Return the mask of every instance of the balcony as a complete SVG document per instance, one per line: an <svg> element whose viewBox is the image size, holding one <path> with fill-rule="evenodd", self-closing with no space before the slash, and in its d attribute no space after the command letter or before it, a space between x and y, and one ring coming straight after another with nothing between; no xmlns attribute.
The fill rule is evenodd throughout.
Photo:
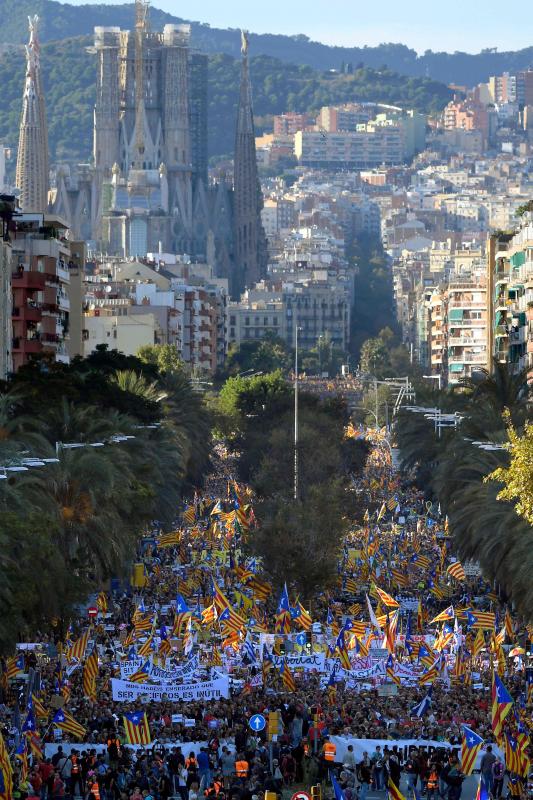
<svg viewBox="0 0 533 800"><path fill-rule="evenodd" d="M454 363L477 364L482 365L486 364L487 356L486 352L476 353L464 353L457 355L448 355L448 363Z"/></svg>
<svg viewBox="0 0 533 800"><path fill-rule="evenodd" d="M484 346L485 343L483 339L476 338L467 336L450 336L448 340L449 346L468 346L477 345Z"/></svg>
<svg viewBox="0 0 533 800"><path fill-rule="evenodd" d="M38 306L28 306L13 307L12 312L12 320L39 322L42 318L42 309Z"/></svg>
<svg viewBox="0 0 533 800"><path fill-rule="evenodd" d="M39 338L35 337L30 339L22 337L15 337L12 341L12 346L13 352L16 352L30 354L40 353L42 350L42 343Z"/></svg>
<svg viewBox="0 0 533 800"><path fill-rule="evenodd" d="M44 273L33 271L25 270L12 272L12 285L13 289L33 289L40 290L44 289L46 280L49 280L50 276Z"/></svg>
<svg viewBox="0 0 533 800"><path fill-rule="evenodd" d="M59 292L58 297L58 304L60 309L63 310L69 311L70 309L70 302L69 298L65 295Z"/></svg>
<svg viewBox="0 0 533 800"><path fill-rule="evenodd" d="M64 283L69 283L70 277L69 268L63 267L58 263L56 270L57 277Z"/></svg>

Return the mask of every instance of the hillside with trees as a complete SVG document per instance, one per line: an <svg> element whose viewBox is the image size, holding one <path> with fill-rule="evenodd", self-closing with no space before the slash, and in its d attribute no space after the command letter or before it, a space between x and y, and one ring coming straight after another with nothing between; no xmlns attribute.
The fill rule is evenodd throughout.
<svg viewBox="0 0 533 800"><path fill-rule="evenodd" d="M325 104L364 100L394 104L428 113L443 108L452 94L443 84L424 78L408 78L386 69L360 68L351 75L320 73L306 66L295 66L267 56L257 56L250 61L256 117L268 126L270 116L289 110L317 110ZM92 150L93 107L95 96L95 58L86 50L93 40L88 36L46 43L42 48L41 59L48 115L49 137L52 161L88 162ZM239 89L240 61L226 54L209 56L209 100L208 143L210 156L229 154L233 152L234 130ZM0 138L9 146L16 148L24 78L24 54L22 48L4 53L0 61L0 82L3 91L0 100Z"/></svg>
<svg viewBox="0 0 533 800"><path fill-rule="evenodd" d="M383 43L374 47L335 47L316 42L304 35L252 34L250 38L251 52L323 71L334 69L339 70L348 64L379 69L384 65L399 73L417 77L427 76L440 82L471 85L487 80L490 75L527 68L533 61L533 47L507 52L499 52L494 48L485 49L480 54L435 52L429 50L419 56L414 50L400 43ZM94 26L119 26L126 30L132 28L134 17L133 3L110 5L102 3L76 6L51 0L0 0L0 10L3 22L0 32L0 43L24 43L27 36L27 14L38 14L42 21L41 38L43 42L93 34ZM210 54L223 54L238 58L240 50L240 32L235 29L221 29L192 21L192 37L195 48ZM188 21L152 7L150 13L153 28L157 30L167 23L179 23Z"/></svg>

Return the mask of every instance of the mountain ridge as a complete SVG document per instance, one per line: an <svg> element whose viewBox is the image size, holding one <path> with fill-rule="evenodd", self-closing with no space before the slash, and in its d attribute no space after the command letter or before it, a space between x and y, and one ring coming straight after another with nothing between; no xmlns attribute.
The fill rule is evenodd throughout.
<svg viewBox="0 0 533 800"><path fill-rule="evenodd" d="M373 47L337 47L313 41L304 35L260 34L250 33L250 50L253 55L263 55L322 71L341 68L343 64L363 65L376 69L385 65L393 70L412 77L426 77L449 84L473 85L486 80L491 75L524 69L533 64L533 47L515 51L500 52L490 49L474 54L457 52L451 53L427 51L419 56L416 51L402 44L386 43ZM27 15L38 14L41 19L41 39L43 43L91 34L94 27L116 25L127 29L133 27L134 3L107 5L103 3L76 6L51 0L0 0L3 23L0 29L0 43L24 43L27 38ZM192 47L210 54L221 53L237 58L240 51L240 32L236 29L222 29L192 20ZM182 23L188 21L151 6L150 13L153 29L159 29L166 23Z"/></svg>

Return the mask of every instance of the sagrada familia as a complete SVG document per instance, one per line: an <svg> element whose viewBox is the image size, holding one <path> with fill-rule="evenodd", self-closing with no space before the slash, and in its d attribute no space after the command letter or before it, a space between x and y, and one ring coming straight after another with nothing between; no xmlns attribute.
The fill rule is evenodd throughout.
<svg viewBox="0 0 533 800"><path fill-rule="evenodd" d="M266 274L266 241L261 221L262 197L257 171L247 35L243 34L240 96L236 126L233 185L223 180L216 184L208 184L207 155L207 57L190 49L190 25L165 25L162 34L150 30L147 0L136 0L135 29L127 32L115 27L95 28L96 90L92 163L72 167L58 165L54 189L49 190L49 157L36 16L31 19L16 174L22 211L49 211L67 219L72 238L90 241L103 254L131 257L159 251L211 260L217 277L227 277L233 298Z"/></svg>

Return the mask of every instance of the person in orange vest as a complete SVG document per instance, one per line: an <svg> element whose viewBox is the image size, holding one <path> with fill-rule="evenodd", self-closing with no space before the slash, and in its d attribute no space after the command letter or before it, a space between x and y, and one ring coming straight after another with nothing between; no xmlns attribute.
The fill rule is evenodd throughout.
<svg viewBox="0 0 533 800"><path fill-rule="evenodd" d="M112 768L116 768L117 765L120 758L120 740L117 735L113 732L111 732L108 737L107 742L107 749L109 761Z"/></svg>
<svg viewBox="0 0 533 800"><path fill-rule="evenodd" d="M70 787L70 793L73 797L77 794L82 794L83 790L80 759L77 750L72 750L71 757L70 756L71 764Z"/></svg>
<svg viewBox="0 0 533 800"><path fill-rule="evenodd" d="M322 747L322 755L320 767L320 774L319 776L320 780L324 779L327 775L329 770L333 767L336 759L336 745L328 739L326 739Z"/></svg>
<svg viewBox="0 0 533 800"><path fill-rule="evenodd" d="M239 753L235 762L235 770L238 781L239 779L244 784L248 776L249 770L249 764L244 755Z"/></svg>
<svg viewBox="0 0 533 800"><path fill-rule="evenodd" d="M435 762L431 762L429 766L429 772L426 786L427 790L427 796L428 800L436 800L439 796L439 789L438 770Z"/></svg>
<svg viewBox="0 0 533 800"><path fill-rule="evenodd" d="M93 777L88 778L88 791L87 796L88 800L101 800L99 786L98 781Z"/></svg>
<svg viewBox="0 0 533 800"><path fill-rule="evenodd" d="M323 756L324 760L330 764L330 765L336 762L336 746L333 742L328 739L324 743L322 748Z"/></svg>

